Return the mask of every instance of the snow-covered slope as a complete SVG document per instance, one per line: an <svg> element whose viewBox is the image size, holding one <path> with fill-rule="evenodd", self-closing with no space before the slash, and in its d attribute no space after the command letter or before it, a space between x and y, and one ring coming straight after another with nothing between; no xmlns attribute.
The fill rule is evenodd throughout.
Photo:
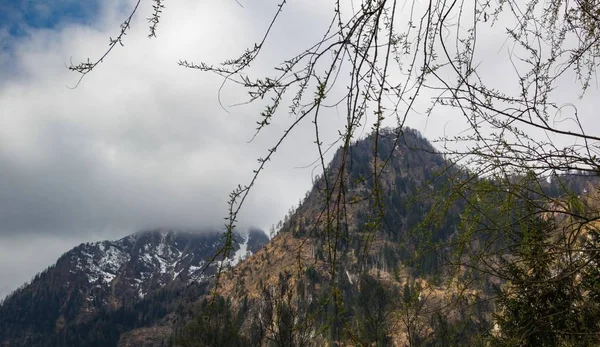
<svg viewBox="0 0 600 347"><path fill-rule="evenodd" d="M71 274L83 274L93 290L87 300L94 300L94 293L110 292L110 296L118 297L123 296L143 297L151 292L173 283L189 283L206 279L215 274L217 266L223 264L234 265L257 249L248 249L248 243L250 238L262 238L262 244L267 242L266 235L255 232L237 234L234 249L228 258L207 266L208 262L221 247L221 235L217 233L196 233L163 229L136 233L116 241L106 241L82 244L66 254Z"/></svg>

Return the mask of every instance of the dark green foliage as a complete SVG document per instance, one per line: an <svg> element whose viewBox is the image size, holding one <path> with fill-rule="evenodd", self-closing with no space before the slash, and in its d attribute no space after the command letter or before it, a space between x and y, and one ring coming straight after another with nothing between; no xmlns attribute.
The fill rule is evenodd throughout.
<svg viewBox="0 0 600 347"><path fill-rule="evenodd" d="M82 286L81 282L86 279L71 277L72 288L66 288L63 283L68 280L61 272L55 271L55 267L51 267L34 277L31 285L25 286L9 295L0 306L0 340L17 341L27 332L27 341L13 342L34 345L45 345L44 337L53 333L56 328L56 322L61 316L68 320L73 320L80 307L82 298L76 295Z"/></svg>
<svg viewBox="0 0 600 347"><path fill-rule="evenodd" d="M571 265L565 261L557 263L553 251L547 247L548 233L557 228L549 221L534 217L529 217L522 224L522 239L515 254L518 260L504 263L510 280L507 285L498 289L498 295L496 320L501 331L494 340L495 345L534 346L590 346L600 344L600 303L597 299L598 288L597 245L593 232L588 245L591 257ZM584 267L578 277L578 268Z"/></svg>
<svg viewBox="0 0 600 347"><path fill-rule="evenodd" d="M102 310L91 319L87 321L70 323L65 329L56 333L49 339L48 346L116 346L122 333L138 328L151 326L157 323L169 312L175 311L181 303L192 302L206 293L206 284L191 286L185 289L162 290L151 296L133 304L124 306L115 310Z"/></svg>
<svg viewBox="0 0 600 347"><path fill-rule="evenodd" d="M79 284L71 288L74 292L67 291L65 285L57 285L54 279L60 273L48 270L38 275L34 280L38 285L13 293L0 307L0 341L11 341L9 346L46 346L50 347L67 346L116 346L122 333L136 328L153 325L170 312L176 311L178 306L188 300L194 300L205 292L206 285L193 285L186 288L165 289L136 302L112 310L108 307L98 307L96 312L85 320L78 315L82 298L73 294L80 290ZM58 328L59 320L63 322L62 330ZM24 332L28 332L28 337L24 338Z"/></svg>
<svg viewBox="0 0 600 347"><path fill-rule="evenodd" d="M439 312L433 312L429 323L433 331L432 336L422 345L430 347L456 347L463 346L482 347L487 346L482 338L488 335L491 327L488 325L482 325L476 321L481 317L474 316L471 311L461 312L460 319L450 321L448 317Z"/></svg>
<svg viewBox="0 0 600 347"><path fill-rule="evenodd" d="M276 346L297 347L314 345L311 340L314 330L319 328L316 324L316 316L320 313L321 305L311 297L314 290L314 283L309 283L304 279L298 279L295 283L291 281L292 277L291 273L280 273L277 283L270 285L262 285L262 297L253 303L251 310L244 313L250 322L250 329L245 332L252 346Z"/></svg>
<svg viewBox="0 0 600 347"><path fill-rule="evenodd" d="M392 290L386 289L380 281L368 275L361 276L358 286L359 291L353 303L352 307L354 311L353 322L353 334L352 339L361 345L374 346L391 346L390 329L390 314L398 305L398 293L394 293Z"/></svg>
<svg viewBox="0 0 600 347"><path fill-rule="evenodd" d="M309 266L306 270L306 276L309 281L309 283L313 285L320 282L321 281L321 277L320 273L316 270L314 266Z"/></svg>
<svg viewBox="0 0 600 347"><path fill-rule="evenodd" d="M242 347L249 346L250 341L245 337L240 334L240 328L243 321L243 316L238 315L236 316L232 310L230 301L221 297L216 297L210 300L205 299L202 303L197 314L183 329L174 339L176 346L187 347L217 347L221 346Z"/></svg>

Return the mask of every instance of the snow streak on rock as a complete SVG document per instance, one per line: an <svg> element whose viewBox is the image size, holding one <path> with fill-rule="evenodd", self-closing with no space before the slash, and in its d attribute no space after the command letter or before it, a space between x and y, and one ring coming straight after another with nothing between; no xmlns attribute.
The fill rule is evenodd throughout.
<svg viewBox="0 0 600 347"><path fill-rule="evenodd" d="M161 288L173 282L189 283L205 281L214 274L218 266L234 266L253 253L248 247L249 235L236 235L236 243L233 250L226 260L216 262L207 267L207 261L221 248L221 239L219 233L205 234L197 234L168 230L159 230L137 233L115 241L106 241L84 244L74 250L80 250L71 257L75 265L69 272L74 273L83 273L91 285L107 292L115 290L115 285L119 285L119 291L128 290L138 297L143 298L150 292Z"/></svg>

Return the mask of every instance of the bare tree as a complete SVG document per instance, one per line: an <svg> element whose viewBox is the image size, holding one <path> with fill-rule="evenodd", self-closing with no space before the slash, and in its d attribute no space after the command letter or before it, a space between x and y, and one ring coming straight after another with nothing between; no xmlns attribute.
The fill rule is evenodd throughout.
<svg viewBox="0 0 600 347"><path fill-rule="evenodd" d="M181 67L221 75L226 83L238 84L249 91L250 101L271 100L258 117L256 135L269 126L273 118L285 113L293 116L288 128L259 161L251 181L231 192L227 222L226 245L216 258L233 250L233 233L238 213L257 178L282 144L301 123L312 122L322 175L323 208L316 233L325 246L331 279L335 279L340 257L339 242L347 225L348 187L348 152L360 128L370 125L373 132L373 162L370 177L374 182L369 195L374 205L368 233L379 232L384 224L381 174L392 158L379 156L378 145L384 122L394 123L395 141L400 143L406 120L424 107L426 117L447 114L463 123L465 128L438 139L438 144L449 165L456 168L449 194L453 202L462 201L466 208L462 215L460 230L436 248L452 251L441 253L453 270L452 276L466 282L464 286L497 280L507 284L518 279L506 270L505 263L516 264L520 260L514 251L524 244L523 223L527 218L559 220L554 229L562 231L541 240L556 259L573 259L579 264L567 267L570 274L588 275L595 258L573 257L580 252L591 254L587 232L597 221L599 208L561 180L560 174L576 171L594 178L600 171L600 134L584 126L575 101L563 100L559 88L576 89L582 97L594 84L600 56L600 2L596 0L501 1L449 0L400 2L396 0L334 1L330 24L317 42L285 60L275 68L272 75L251 79L245 72L257 60L287 4L283 1L273 9L274 14L263 36L240 55L218 64L180 60ZM347 122L338 130L343 154L334 168L328 167L323 159L326 148L321 139L320 120L332 104L343 110ZM485 41L480 32L485 32L504 43L499 55L512 64L502 71L504 86L497 83L483 71L480 50ZM122 40L140 4L139 0L102 58L70 66L83 77L96 67ZM163 4L155 0L149 36L155 36ZM446 197L430 215L431 220L448 211ZM542 182L548 176L561 194L555 194ZM365 249L372 238L366 236Z"/></svg>
<svg viewBox="0 0 600 347"><path fill-rule="evenodd" d="M256 306L256 310L251 327L254 331L258 331L260 336L257 342L262 344L269 343L279 346L299 347L311 345L311 341L317 334L315 323L315 312L310 312L313 307L311 298L297 291L305 290L303 282L294 283L289 280L293 277L289 274L281 274L276 284L263 286L263 294Z"/></svg>

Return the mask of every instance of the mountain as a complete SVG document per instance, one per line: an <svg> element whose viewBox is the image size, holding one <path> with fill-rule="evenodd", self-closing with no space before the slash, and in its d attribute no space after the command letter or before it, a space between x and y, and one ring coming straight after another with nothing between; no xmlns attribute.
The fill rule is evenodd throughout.
<svg viewBox="0 0 600 347"><path fill-rule="evenodd" d="M406 129L399 133L385 128L338 151L302 201L283 218L270 242L261 230L235 235L234 251L230 257L210 264L206 261L222 246L220 234L164 231L141 232L117 241L81 245L66 254L53 266L8 297L0 307L0 345L31 346L293 346L351 345L446 346L481 345L480 336L492 337L497 316L492 299L505 282L481 272L469 272L467 258L491 254L491 261L497 262L496 252L520 243L528 225L536 225L535 217L511 226L507 233L489 234L488 221L503 222L527 213L528 218L543 209L550 197L555 213L564 202L575 206L578 192L592 191L600 183L587 177L552 177L547 181L526 181L522 186L533 198L518 200L505 209L502 203L513 194L492 180L475 176L447 161L418 131ZM485 202L493 213L488 219L477 219L473 210ZM217 264L236 265L215 277ZM542 231L553 238L563 222ZM463 182L476 190L456 190L456 182ZM467 226L484 229L481 234L465 232ZM530 269L514 269L515 274L526 276ZM564 201L565 186L575 191ZM514 211L529 203L532 210ZM510 292L504 296L507 302L513 302ZM458 266L452 266L451 260L458 260ZM553 219L547 212L542 218ZM517 182L521 177L509 177Z"/></svg>
<svg viewBox="0 0 600 347"><path fill-rule="evenodd" d="M206 298L200 302L195 318L182 320L182 327L175 330L175 341L181 346L207 345L256 346L335 346L342 345L371 346L451 346L482 345L491 338L498 315L493 298L500 294L506 281L499 276L508 266L491 268L498 272L471 271L469 265L482 263L506 261L523 254L511 254L504 250L522 244L529 225L536 225L536 219L557 219L540 212L557 209L546 204L561 201L565 195L574 202L577 195L599 185L593 177L557 176L548 182L516 176L510 179L525 181L520 187L530 198L514 198L515 203L507 206L506 202L521 192L510 192L490 179L475 176L449 162L417 131L406 129L401 133L385 129L351 144L346 150L339 149L323 175L315 179L314 186L298 207L290 211L277 234L266 247L222 276L215 291L219 295ZM472 210L485 200L498 215L489 217L496 222L505 222L513 218L520 221L507 230L493 229ZM575 279L560 292L549 286L546 298L562 296L580 281ZM551 237L568 225L557 220L553 226L539 232ZM544 303L549 310L537 312L538 317L561 312L550 303ZM590 291L571 301L572 307L580 307ZM600 321L593 317L588 331L597 331ZM474 190L460 191L455 182L469 184ZM519 303L524 310L514 313L528 312L531 302ZM597 285L597 275L587 275L587 279ZM571 266L564 273L575 278ZM594 313L598 305L588 305ZM516 274L528 274L529 268ZM507 308L515 301L511 296Z"/></svg>
<svg viewBox="0 0 600 347"><path fill-rule="evenodd" d="M187 341L204 341L204 345L261 345L281 337L284 331L291 331L286 342L280 340L280 345L302 345L299 340L311 335L312 346L340 339L343 325L356 325L357 331L366 330L358 318L364 316L368 306L379 306L381 312L392 310L395 296L419 292L414 288L427 286L427 275L438 271L439 254L421 245L449 238L457 228L460 206L449 208L444 218L426 233L416 232L433 209L451 174L456 174L430 143L416 131L407 128L400 136L386 128L377 137L373 134L352 144L347 151L338 150L323 176L318 177L302 203L285 217L274 239L260 251L252 247L252 236L247 243L253 254L220 277L217 289L209 277L215 273L214 263L201 277L197 271L220 245L218 235L204 234L205 239L192 241L190 237L160 232L134 234L119 241L82 245L64 255L55 265L9 297L0 308L1 323L0 340L11 345L84 346L162 346L173 340L185 346ZM346 312L344 321L331 321L337 308L333 301L343 302ZM436 300L428 300L428 305L445 297L444 288L429 286ZM275 328L273 322L285 313L293 315L286 329L285 324ZM230 261L235 264L244 246L236 246L236 253ZM393 338L396 343L403 343L400 329ZM223 298L214 306L214 293ZM373 167L378 167L376 179L373 174ZM341 197L337 204L331 196Z"/></svg>
<svg viewBox="0 0 600 347"><path fill-rule="evenodd" d="M351 345L425 345L433 340L448 339L450 345L468 345L470 336L463 334L432 336L442 323L450 330L457 329L455 319L441 319L439 313L458 318L460 309L468 309L471 302L453 306L452 310L438 311L448 301L454 292L440 280L446 270L440 265L443 255L435 246L453 236L459 226L462 205L458 203L443 207L438 204L449 194L447 188L450 179L462 173L453 168L419 132L406 128L402 134L386 129L353 143L347 150L339 149L323 176L317 177L313 188L298 207L290 211L278 233L266 247L222 276L217 291L224 302L211 308L212 297L199 304L199 314L178 330L176 340L183 346L192 346L194 341L202 341L206 345L220 345L228 335L227 345L262 346L274 342L280 346L303 346L336 345L345 341ZM465 325L472 333L477 333L475 321L483 315L474 315ZM436 312L437 316L420 317L419 312ZM217 312L209 314L217 323L207 319L206 310ZM409 327L398 321L406 317ZM427 330L429 339L421 339Z"/></svg>
<svg viewBox="0 0 600 347"><path fill-rule="evenodd" d="M63 254L55 264L36 276L32 281L13 292L0 304L0 346L19 346L53 345L48 342L49 337L59 338L66 342L70 337L63 334L72 326L82 326L94 321L97 317L119 311L123 312L165 293L186 290L191 286L197 287L209 282L217 270L217 263L208 262L222 246L221 232L196 232L161 229L139 232L115 241L106 241L82 244ZM236 233L234 250L227 260L219 258L233 266L249 255L257 252L269 240L265 233L256 229L250 229L246 233ZM165 315L166 310L152 318L157 319ZM136 324L135 319L129 324ZM61 344L58 340L54 345Z"/></svg>

